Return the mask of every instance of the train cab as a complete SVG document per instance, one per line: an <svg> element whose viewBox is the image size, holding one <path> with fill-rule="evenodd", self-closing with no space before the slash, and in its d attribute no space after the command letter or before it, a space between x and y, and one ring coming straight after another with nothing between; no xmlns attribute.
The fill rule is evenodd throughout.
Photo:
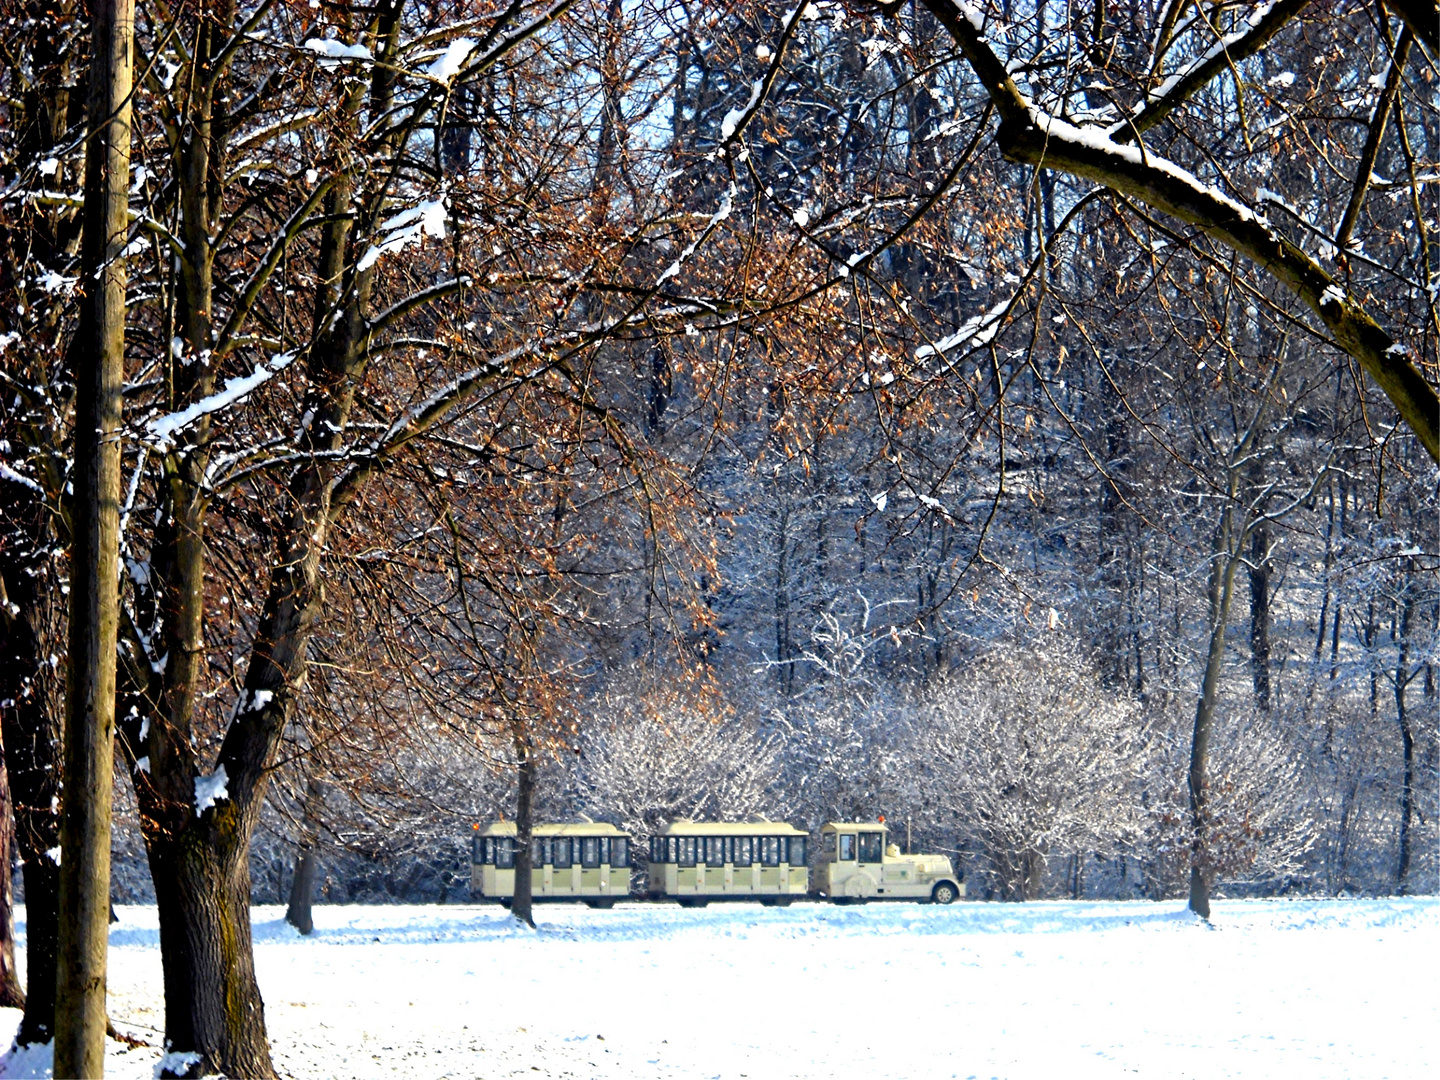
<svg viewBox="0 0 1440 1080"><path fill-rule="evenodd" d="M937 854L902 854L898 846L888 843L885 824L878 822L832 823L824 824L821 831L822 846L816 884L817 891L836 903L859 903L874 899L918 900L947 904L965 895L965 885L960 882L948 857Z"/></svg>

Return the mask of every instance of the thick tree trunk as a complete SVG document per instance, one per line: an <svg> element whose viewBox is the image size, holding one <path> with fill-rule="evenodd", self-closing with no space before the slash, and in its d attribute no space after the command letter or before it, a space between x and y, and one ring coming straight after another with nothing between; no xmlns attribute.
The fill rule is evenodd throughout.
<svg viewBox="0 0 1440 1080"><path fill-rule="evenodd" d="M12 870L14 823L8 777L4 766L0 763L0 1007L25 1008L25 995L19 979L15 951L15 926Z"/></svg>
<svg viewBox="0 0 1440 1080"><path fill-rule="evenodd" d="M92 9L92 57L88 105L81 281L95 283L81 302L79 328L71 347L76 388L74 496L65 746L66 789L61 827L60 928L58 947L54 1071L57 1076L103 1076L106 1026L105 979L109 908L110 838L118 602L118 520L121 489L119 445L114 433L119 426L122 402L129 163L133 0L97 0Z"/></svg>
<svg viewBox="0 0 1440 1080"><path fill-rule="evenodd" d="M248 850L249 828L243 828L239 809L229 799L222 799L174 833L172 840L150 843L150 865L159 908L166 1000L166 1043L170 1051L163 1077L197 1077L216 1073L236 1077L273 1077L260 992L254 970L249 909L251 883Z"/></svg>
<svg viewBox="0 0 1440 1080"><path fill-rule="evenodd" d="M533 750L526 738L517 738L516 745L519 754L516 817L515 885L512 906L514 916L530 926L535 927L533 915L532 875L533 863L531 842L534 820L534 799L536 784L536 765Z"/></svg>

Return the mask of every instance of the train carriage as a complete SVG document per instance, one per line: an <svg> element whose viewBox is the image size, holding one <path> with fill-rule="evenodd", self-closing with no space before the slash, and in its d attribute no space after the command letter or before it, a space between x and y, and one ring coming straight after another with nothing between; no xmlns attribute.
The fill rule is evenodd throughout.
<svg viewBox="0 0 1440 1080"><path fill-rule="evenodd" d="M539 824L532 828L532 893L535 901L560 900L580 900L594 907L612 907L616 899L628 898L630 890L630 836L609 823L585 822L566 824ZM471 892L508 905L515 893L515 822L495 822L474 832L471 857Z"/></svg>
<svg viewBox="0 0 1440 1080"><path fill-rule="evenodd" d="M671 823L650 839L647 891L651 899L673 898L685 906L703 906L712 900L758 900L768 904L783 905L807 895L809 886L807 833L789 824L762 820L747 822L700 822L681 820Z"/></svg>

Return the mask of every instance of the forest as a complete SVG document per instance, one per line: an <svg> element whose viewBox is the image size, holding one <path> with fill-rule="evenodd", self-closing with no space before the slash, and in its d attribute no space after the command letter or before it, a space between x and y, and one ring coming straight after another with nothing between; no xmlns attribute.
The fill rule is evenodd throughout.
<svg viewBox="0 0 1440 1080"><path fill-rule="evenodd" d="M1426 0L896 0L631 0L11 0L0 63L0 1004L24 1004L19 1044L56 1041L56 1075L94 1060L65 1024L104 1029L104 923L111 899L158 906L168 1075L274 1075L251 947L250 902L287 903L306 926L311 902L464 900L472 827L593 816L643 836L671 819L884 820L919 849L949 853L978 899L1184 898L1203 916L1212 896L1433 894L1440 883L1440 489L1440 17ZM16 969L11 868L27 912L24 992Z"/></svg>

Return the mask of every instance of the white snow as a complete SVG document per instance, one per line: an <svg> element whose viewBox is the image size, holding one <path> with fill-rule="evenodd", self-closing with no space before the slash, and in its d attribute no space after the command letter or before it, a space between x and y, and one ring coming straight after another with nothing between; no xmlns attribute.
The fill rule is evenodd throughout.
<svg viewBox="0 0 1440 1080"><path fill-rule="evenodd" d="M443 239L446 234L446 213L444 196L433 200L422 200L417 204L388 219L379 226L379 232L385 234L385 238L378 244L372 244L357 262L357 269L361 271L367 270L377 262L381 255L399 251L412 244L422 243L425 235Z"/></svg>
<svg viewBox="0 0 1440 1080"><path fill-rule="evenodd" d="M1003 326L1003 317L1012 300L1008 298L992 308L968 320L957 331L931 346L920 346L915 353L915 359L924 359L932 355L941 355L965 344L978 349L993 340Z"/></svg>
<svg viewBox="0 0 1440 1080"><path fill-rule="evenodd" d="M1345 292L1338 284L1331 282L1322 293L1319 299L1319 306L1323 308L1329 303L1343 304L1345 297Z"/></svg>
<svg viewBox="0 0 1440 1080"><path fill-rule="evenodd" d="M720 205L695 240L684 249L676 260L663 271L656 281L656 289L669 279L678 275L682 266L695 252L719 224L728 218L732 212L736 193L736 186L732 181L723 196Z"/></svg>
<svg viewBox="0 0 1440 1080"><path fill-rule="evenodd" d="M426 73L432 78L442 82L448 82L455 77L476 47L476 42L467 38L460 38L450 43L440 57L431 64Z"/></svg>
<svg viewBox="0 0 1440 1080"><path fill-rule="evenodd" d="M294 353L276 354L267 364L257 364L251 375L227 378L223 388L183 409L148 421L145 426L155 444L163 448L171 445L177 433L202 417L225 408L243 399L278 372L288 366L294 359Z"/></svg>
<svg viewBox="0 0 1440 1080"><path fill-rule="evenodd" d="M722 140L728 140L733 137L740 123L755 107L763 90L763 80L756 80L752 85L751 91L748 101L743 107L730 109L722 120L721 131Z"/></svg>
<svg viewBox="0 0 1440 1080"><path fill-rule="evenodd" d="M553 1078L940 1078L1305 1077L1309 1080L1425 1076L1440 1056L1440 902L1433 897L1358 901L1220 901L1208 926L1173 902L827 906L802 903L784 911L737 903L690 912L671 905L625 904L604 913L570 905L537 907L538 932L493 906L316 906L314 935L303 939L283 922L283 907L253 911L256 963L276 1065L285 1076ZM110 933L109 1012L117 1028L153 1044L132 1049L111 1040L105 1072L113 1080L148 1080L162 1055L163 991L154 907L121 906ZM0 1076L43 1076L48 1054L0 1058Z"/></svg>
<svg viewBox="0 0 1440 1080"><path fill-rule="evenodd" d="M225 767L221 763L213 774L195 777L194 783L196 816L200 817L219 800L228 798L228 777Z"/></svg>
<svg viewBox="0 0 1440 1080"><path fill-rule="evenodd" d="M372 61L373 57L369 48L361 44L348 45L337 40L312 38L305 41L305 47L324 58L321 62L321 67L336 67L340 61L352 60L361 61Z"/></svg>

